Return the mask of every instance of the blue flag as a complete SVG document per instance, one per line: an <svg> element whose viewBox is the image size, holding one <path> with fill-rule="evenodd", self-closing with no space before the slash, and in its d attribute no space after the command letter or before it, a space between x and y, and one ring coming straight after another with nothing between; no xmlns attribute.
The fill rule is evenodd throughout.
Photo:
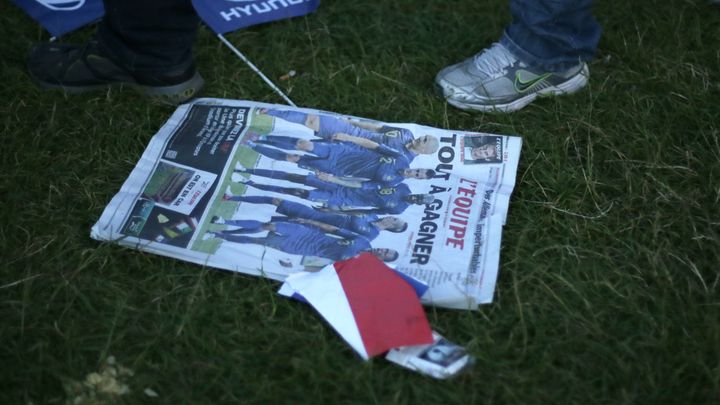
<svg viewBox="0 0 720 405"><path fill-rule="evenodd" d="M101 0L10 0L24 10L54 36L59 36L88 24L101 18L104 13L104 8Z"/></svg>
<svg viewBox="0 0 720 405"><path fill-rule="evenodd" d="M246 27L276 20L300 16L313 12L319 6L319 0L192 0L193 5L201 19L216 33L222 34ZM59 36L100 19L104 13L103 0L10 0L24 10L54 36Z"/></svg>
<svg viewBox="0 0 720 405"><path fill-rule="evenodd" d="M300 16L313 12L319 6L319 0L192 0L192 4L202 20L214 31L218 34L222 34L246 27L276 20Z"/></svg>

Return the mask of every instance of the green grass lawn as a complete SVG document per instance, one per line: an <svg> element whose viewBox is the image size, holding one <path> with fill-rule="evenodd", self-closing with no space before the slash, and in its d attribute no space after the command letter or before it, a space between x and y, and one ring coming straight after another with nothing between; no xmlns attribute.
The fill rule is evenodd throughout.
<svg viewBox="0 0 720 405"><path fill-rule="evenodd" d="M79 385L90 373L114 370L130 393L102 398L109 403L515 403L562 404L566 403L717 404L720 396L720 8L699 0L600 2L595 13L605 30L587 89L573 96L541 100L513 115L473 114L450 108L431 93L432 78L440 68L468 56L497 39L510 18L506 0L471 1L409 0L355 2L326 0L315 15L256 27L227 36L273 80L293 69L299 74L279 83L298 105L395 122L415 122L437 127L522 135L524 140L516 188L505 229L495 302L475 312L427 309L432 326L453 341L467 346L478 359L475 371L450 382L433 381L378 359L365 364L309 307L277 297L275 282L203 267L90 240L88 232L141 155L148 141L174 109L152 104L126 88L75 96L37 90L25 74L24 57L32 43L49 37L9 2L0 3L2 152L0 230L2 268L0 290L0 404L70 403L84 393ZM198 64L207 82L206 96L273 102L282 101L205 28L195 46ZM92 33L85 29L62 40L82 41Z"/></svg>

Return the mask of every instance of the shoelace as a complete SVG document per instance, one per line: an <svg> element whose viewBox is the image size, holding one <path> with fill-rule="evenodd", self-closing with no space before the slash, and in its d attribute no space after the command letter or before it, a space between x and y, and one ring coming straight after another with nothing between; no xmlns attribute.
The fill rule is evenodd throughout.
<svg viewBox="0 0 720 405"><path fill-rule="evenodd" d="M518 60L504 46L496 42L489 48L474 57L474 63L478 70L490 77L504 75L508 67L512 66Z"/></svg>

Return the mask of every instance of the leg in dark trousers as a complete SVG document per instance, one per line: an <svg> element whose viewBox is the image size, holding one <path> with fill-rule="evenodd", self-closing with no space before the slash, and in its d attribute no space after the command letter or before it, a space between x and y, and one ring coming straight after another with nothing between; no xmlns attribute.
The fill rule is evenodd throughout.
<svg viewBox="0 0 720 405"><path fill-rule="evenodd" d="M195 40L199 24L199 19L189 0L104 0L106 15L98 26L97 35L100 51L107 54L126 69L142 75L151 75L181 68L192 61L192 47Z"/></svg>

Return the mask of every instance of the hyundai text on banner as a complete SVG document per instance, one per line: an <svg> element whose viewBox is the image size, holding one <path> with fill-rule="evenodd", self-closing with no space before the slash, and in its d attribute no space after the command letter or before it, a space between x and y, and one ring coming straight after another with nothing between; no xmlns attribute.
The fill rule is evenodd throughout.
<svg viewBox="0 0 720 405"><path fill-rule="evenodd" d="M315 11L319 4L319 0L217 0L213 1L205 0L192 0L193 5L201 18L212 30L219 34L230 32L241 28L277 20L301 16Z"/></svg>

